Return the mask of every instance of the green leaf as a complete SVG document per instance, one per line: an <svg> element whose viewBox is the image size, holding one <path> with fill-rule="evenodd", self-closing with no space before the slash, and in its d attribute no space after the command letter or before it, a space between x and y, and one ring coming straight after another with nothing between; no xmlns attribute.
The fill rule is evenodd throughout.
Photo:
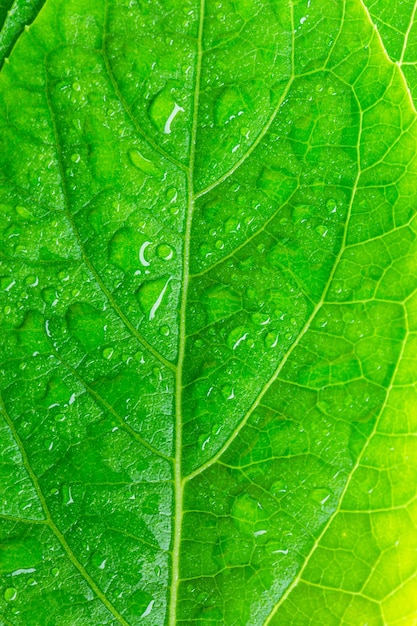
<svg viewBox="0 0 417 626"><path fill-rule="evenodd" d="M1 384L0 623L8 626L143 625L359 626L412 625L417 611L417 448L416 144L417 44L416 7L411 0L306 0L146 1L52 0L28 2L0 2L0 59L0 202Z"/></svg>

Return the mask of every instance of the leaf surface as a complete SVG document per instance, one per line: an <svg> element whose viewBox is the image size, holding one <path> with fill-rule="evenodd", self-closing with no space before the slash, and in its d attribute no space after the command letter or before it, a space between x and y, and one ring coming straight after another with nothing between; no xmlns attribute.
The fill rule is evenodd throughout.
<svg viewBox="0 0 417 626"><path fill-rule="evenodd" d="M222 2L47 0L16 16L3 2L0 13L9 34L0 79L1 329L1 385L0 622L7 626L144 625L214 624L264 626L412 625L417 610L416 407L416 207L415 6L412 2L241 0Z"/></svg>

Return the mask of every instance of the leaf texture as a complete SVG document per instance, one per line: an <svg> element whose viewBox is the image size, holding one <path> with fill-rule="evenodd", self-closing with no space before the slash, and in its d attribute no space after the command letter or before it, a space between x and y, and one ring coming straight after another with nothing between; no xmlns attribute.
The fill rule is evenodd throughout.
<svg viewBox="0 0 417 626"><path fill-rule="evenodd" d="M417 301L416 296L416 5L411 1L327 0L184 0L49 0L25 4L0 3L0 54L7 55L0 74L1 382L0 623L9 626L145 625L350 626L413 625L417 617L416 394Z"/></svg>

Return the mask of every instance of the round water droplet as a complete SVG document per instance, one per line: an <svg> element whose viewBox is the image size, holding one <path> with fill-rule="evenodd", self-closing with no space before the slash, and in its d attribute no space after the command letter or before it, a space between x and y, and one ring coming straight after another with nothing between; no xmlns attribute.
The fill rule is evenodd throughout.
<svg viewBox="0 0 417 626"><path fill-rule="evenodd" d="M53 577L57 577L59 574L59 569L56 567L55 567L51 569L51 574Z"/></svg>
<svg viewBox="0 0 417 626"><path fill-rule="evenodd" d="M7 306L4 307L3 311L5 315L9 315L10 314L12 309L11 308L11 307L7 305Z"/></svg>
<svg viewBox="0 0 417 626"><path fill-rule="evenodd" d="M62 413L57 413L59 414L55 415L55 418L54 418L56 422L61 422L65 421L65 415Z"/></svg>
<svg viewBox="0 0 417 626"><path fill-rule="evenodd" d="M38 280L36 276L34 275L28 275L24 280L24 284L27 286L33 287L37 285L38 284Z"/></svg>
<svg viewBox="0 0 417 626"><path fill-rule="evenodd" d="M157 248L156 253L159 258L164 260L168 260L172 259L174 255L174 251L172 247L167 244L160 244Z"/></svg>
<svg viewBox="0 0 417 626"><path fill-rule="evenodd" d="M15 600L17 596L17 591L15 588L11 587L5 590L4 595L5 600L9 602Z"/></svg>
<svg viewBox="0 0 417 626"><path fill-rule="evenodd" d="M81 86L79 82L74 82L73 84L72 82L72 87L75 91L79 91L81 90Z"/></svg>
<svg viewBox="0 0 417 626"><path fill-rule="evenodd" d="M323 225L320 225L316 227L316 231L320 236L325 237L328 233L328 229L327 227Z"/></svg>
<svg viewBox="0 0 417 626"><path fill-rule="evenodd" d="M110 360L112 357L114 353L114 349L112 348L106 348L103 352L102 354L104 358Z"/></svg>
<svg viewBox="0 0 417 626"><path fill-rule="evenodd" d="M76 153L75 153L71 155L71 160L75 163L79 163L81 159L81 158L80 154Z"/></svg>
<svg viewBox="0 0 417 626"><path fill-rule="evenodd" d="M333 198L331 198L327 200L326 205L326 209L331 213L335 213L337 210L337 203L335 199Z"/></svg>
<svg viewBox="0 0 417 626"><path fill-rule="evenodd" d="M159 331L161 335L165 336L169 336L170 332L170 330L169 326L165 325L164 325L160 327Z"/></svg>
<svg viewBox="0 0 417 626"><path fill-rule="evenodd" d="M204 244L202 245L201 245L199 249L199 253L201 257L206 258L212 254L211 248L208 245Z"/></svg>
<svg viewBox="0 0 417 626"><path fill-rule="evenodd" d="M242 127L240 131L240 133L242 136L246 136L250 133L250 129L247 127Z"/></svg>
<svg viewBox="0 0 417 626"><path fill-rule="evenodd" d="M218 240L215 245L216 249L221 250L224 248L224 242L222 240Z"/></svg>

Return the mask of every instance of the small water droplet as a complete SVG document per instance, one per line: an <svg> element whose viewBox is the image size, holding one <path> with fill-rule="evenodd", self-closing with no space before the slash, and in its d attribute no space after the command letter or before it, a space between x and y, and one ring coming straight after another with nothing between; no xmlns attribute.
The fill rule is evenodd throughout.
<svg viewBox="0 0 417 626"><path fill-rule="evenodd" d="M323 225L320 225L316 227L316 231L320 236L325 237L328 233L328 229L327 227Z"/></svg>
<svg viewBox="0 0 417 626"><path fill-rule="evenodd" d="M143 364L145 363L144 357L144 353L141 351L139 351L135 353L134 358L137 361Z"/></svg>
<svg viewBox="0 0 417 626"><path fill-rule="evenodd" d="M326 209L331 213L335 213L337 210L337 203L335 199L333 198L331 198L327 200L326 205Z"/></svg>
<svg viewBox="0 0 417 626"><path fill-rule="evenodd" d="M17 596L17 591L15 588L11 587L5 590L4 595L5 600L9 602L15 600Z"/></svg>
<svg viewBox="0 0 417 626"><path fill-rule="evenodd" d="M326 503L329 499L332 494L332 493L329 489L323 488L319 488L313 490L310 495L311 500L312 500L318 504L322 505Z"/></svg>
<svg viewBox="0 0 417 626"><path fill-rule="evenodd" d="M218 240L215 245L216 249L220 250L224 248L224 242L222 240Z"/></svg>
<svg viewBox="0 0 417 626"><path fill-rule="evenodd" d="M173 258L174 254L173 248L167 244L160 244L157 248L156 253L158 257L164 260L169 260Z"/></svg>
<svg viewBox="0 0 417 626"><path fill-rule="evenodd" d="M71 160L75 163L79 163L81 159L81 158L80 154L76 153L75 153L71 155Z"/></svg>
<svg viewBox="0 0 417 626"><path fill-rule="evenodd" d="M34 287L38 285L39 283L39 278L34 275L28 275L24 280L24 284L29 287Z"/></svg>
<svg viewBox="0 0 417 626"><path fill-rule="evenodd" d="M16 213L20 216L24 218L28 218L32 217L32 215L30 211L26 208L22 206L16 206Z"/></svg>
<svg viewBox="0 0 417 626"><path fill-rule="evenodd" d="M56 567L55 567L51 569L51 574L54 578L55 577L59 576L59 569Z"/></svg>
<svg viewBox="0 0 417 626"><path fill-rule="evenodd" d="M174 187L169 187L166 192L165 195L166 198L168 202L172 203L176 201L178 196L178 192L176 188Z"/></svg>
<svg viewBox="0 0 417 626"><path fill-rule="evenodd" d="M104 358L110 360L112 357L114 353L114 349L112 348L107 348L103 350L102 354Z"/></svg>
<svg viewBox="0 0 417 626"><path fill-rule="evenodd" d="M160 327L159 331L161 335L165 336L169 336L170 332L170 330L169 326L165 325L164 325Z"/></svg>
<svg viewBox="0 0 417 626"><path fill-rule="evenodd" d="M76 81L72 83L72 87L75 91L79 91L81 90L81 86L79 82Z"/></svg>
<svg viewBox="0 0 417 626"><path fill-rule="evenodd" d="M61 490L62 494L62 501L64 505L70 505L74 503L74 499L73 499L71 491L71 487L67 485L63 485Z"/></svg>

